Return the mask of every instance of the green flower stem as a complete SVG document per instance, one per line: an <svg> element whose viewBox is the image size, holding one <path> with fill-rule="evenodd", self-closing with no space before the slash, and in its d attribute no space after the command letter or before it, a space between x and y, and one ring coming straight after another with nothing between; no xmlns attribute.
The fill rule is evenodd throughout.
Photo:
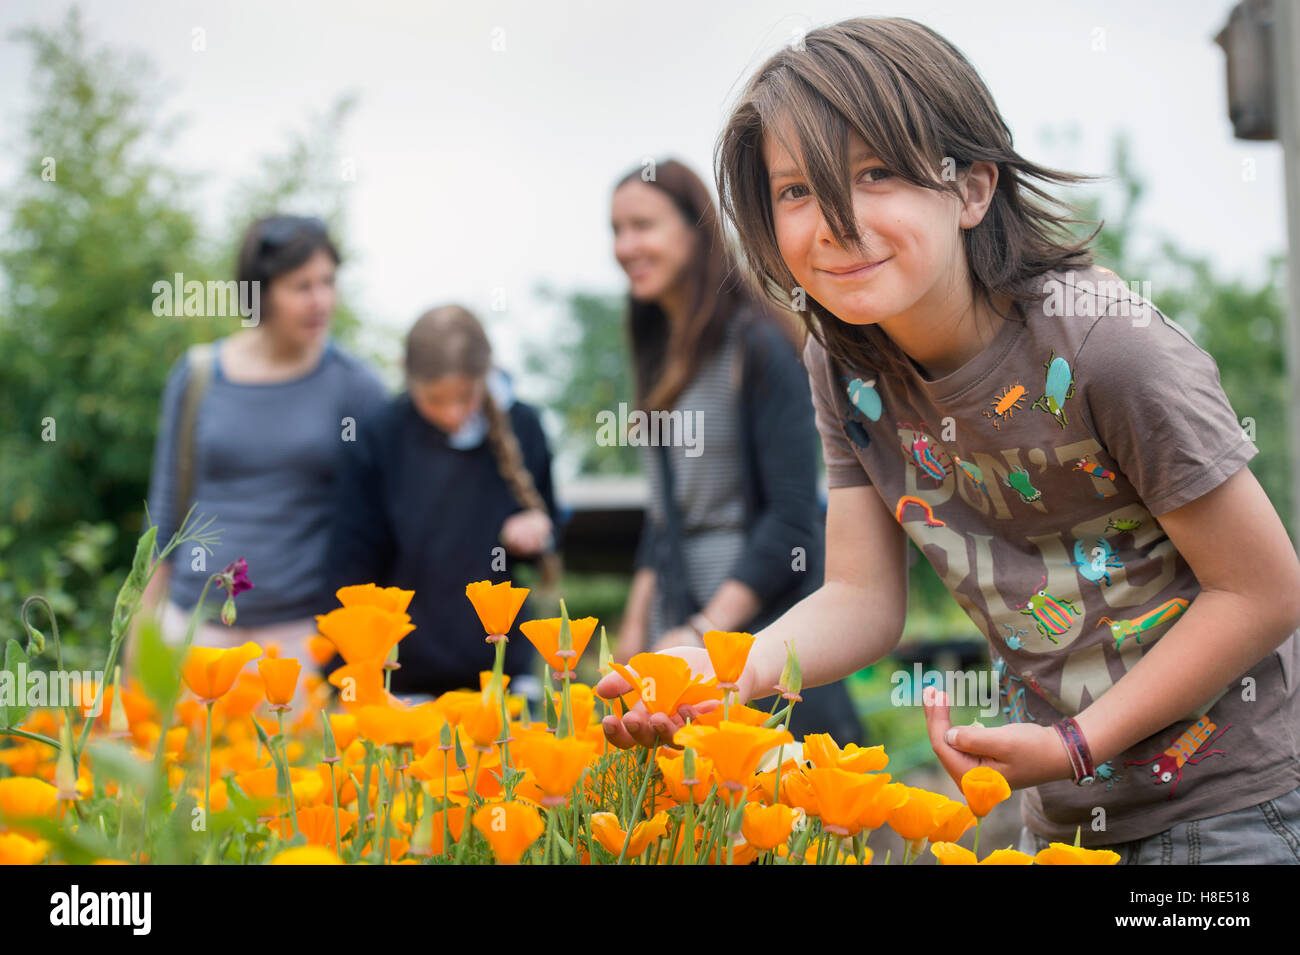
<svg viewBox="0 0 1300 955"><path fill-rule="evenodd" d="M0 735L11 735L42 743L51 747L56 751L60 751L61 747L58 741L42 735L13 727L0 729Z"/></svg>
<svg viewBox="0 0 1300 955"><path fill-rule="evenodd" d="M624 843L616 864L623 864L627 853L633 831L641 813L649 780L656 765L655 758L660 744L656 742L649 755L636 800L631 812L631 817L627 825Z"/></svg>

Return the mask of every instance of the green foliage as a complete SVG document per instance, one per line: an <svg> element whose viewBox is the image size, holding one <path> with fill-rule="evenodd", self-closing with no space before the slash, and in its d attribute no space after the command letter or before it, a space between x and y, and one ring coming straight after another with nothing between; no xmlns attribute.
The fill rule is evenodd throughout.
<svg viewBox="0 0 1300 955"><path fill-rule="evenodd" d="M28 28L17 35L35 54L18 174L0 194L9 229L0 244L0 416L6 427L0 435L0 639L19 635L18 606L30 592L46 596L64 624L70 645L105 639L116 590L113 575L131 566L134 542L142 525L161 397L168 370L189 344L232 333L231 319L155 316L155 282L231 279L238 237L254 217L280 208L321 214L341 227L344 183L332 147L353 103L346 97L272 155L237 190L225 237L206 242L191 200L198 180L163 164L162 158L173 129L161 121L148 64L90 43L76 8L53 29ZM346 343L358 324L340 295L335 331Z"/></svg>
<svg viewBox="0 0 1300 955"><path fill-rule="evenodd" d="M531 343L525 363L528 371L545 376L552 389L542 400L563 423L558 443L576 458L580 474L634 474L640 469L636 448L629 446L602 446L596 443L597 414L603 410L618 414L619 403L633 403L633 376L626 330L625 306L622 297L575 292L564 295L543 287L538 293L549 301L562 303L566 317L559 329L544 342Z"/></svg>

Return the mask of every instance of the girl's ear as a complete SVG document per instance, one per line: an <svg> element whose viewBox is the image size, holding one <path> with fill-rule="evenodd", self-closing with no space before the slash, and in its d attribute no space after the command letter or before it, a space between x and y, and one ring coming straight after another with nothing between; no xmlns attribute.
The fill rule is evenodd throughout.
<svg viewBox="0 0 1300 955"><path fill-rule="evenodd" d="M980 161L972 164L962 178L961 186L964 203L958 223L961 228L972 228L982 221L995 195L998 178L998 167L994 162Z"/></svg>

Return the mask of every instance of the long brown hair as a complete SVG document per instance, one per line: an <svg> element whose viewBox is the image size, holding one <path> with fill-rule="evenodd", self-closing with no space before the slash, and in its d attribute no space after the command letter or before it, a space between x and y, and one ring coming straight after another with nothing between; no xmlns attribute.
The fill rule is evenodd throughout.
<svg viewBox="0 0 1300 955"><path fill-rule="evenodd" d="M491 345L481 324L471 312L459 305L446 305L426 311L414 324L407 336L405 356L405 371L410 380L431 381L448 374L458 374L473 378L485 378L491 367ZM499 472L517 503L527 509L538 509L553 519L523 459L523 455L506 410L498 406L489 389L485 392L484 409L489 425L486 439L495 459ZM541 555L541 589L550 594L557 592L562 568L557 552L547 551Z"/></svg>
<svg viewBox="0 0 1300 955"><path fill-rule="evenodd" d="M721 227L714 202L702 180L680 161L670 159L655 163L653 176L647 178L642 167L631 171L619 180L614 191L637 179L667 194L696 236L695 249L686 267L687 317L679 326L674 326L657 303L628 298L628 330L636 381L637 405L646 410L670 410L683 390L690 384L702 362L712 355L723 341L728 323L742 307L765 320L775 319L737 262ZM785 322L778 322L790 338L791 330Z"/></svg>
<svg viewBox="0 0 1300 955"><path fill-rule="evenodd" d="M770 184L762 149L765 132L777 137L793 157L801 154L781 137L781 123L787 120L802 150L802 174L831 228L865 252L854 212L848 156L850 129L855 131L892 173L913 184L962 196L956 174L977 161L996 162L999 173L994 196L981 223L962 232L973 296L1003 294L1023 306L1042 296L1038 278L1048 271L1092 265L1088 247L1097 230L1080 241L1068 229L1073 211L1031 180L1069 184L1097 178L1048 169L1029 162L1013 150L1011 133L978 73L958 49L930 28L906 18L855 18L808 32L799 48L786 47L769 58L753 76L721 132L714 156L721 206L738 233L744 258L758 283L775 302L789 303L798 284L782 259L775 237ZM809 331L838 362L900 376L907 367L906 357L878 326L849 326L809 296L800 314Z"/></svg>

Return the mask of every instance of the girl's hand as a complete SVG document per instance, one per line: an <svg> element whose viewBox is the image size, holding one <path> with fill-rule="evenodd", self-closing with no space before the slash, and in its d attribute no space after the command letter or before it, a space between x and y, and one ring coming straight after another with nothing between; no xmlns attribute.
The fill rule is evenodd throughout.
<svg viewBox="0 0 1300 955"><path fill-rule="evenodd" d="M549 517L541 510L529 509L515 514L506 519L501 529L500 540L510 554L519 557L532 557L544 551L550 542L553 529Z"/></svg>
<svg viewBox="0 0 1300 955"><path fill-rule="evenodd" d="M711 711L721 705L716 701L708 701L695 705L679 707L676 714L650 714L643 702L639 702L621 718L612 714L603 719L602 726L609 742L620 748L626 749L639 744L648 748L657 745L671 745L673 735L687 720ZM706 651L702 648L680 647L662 652L666 655L677 656L687 661L693 672L708 677L714 673ZM595 694L605 699L612 699L633 690L632 686L617 673L609 673L594 686Z"/></svg>
<svg viewBox="0 0 1300 955"><path fill-rule="evenodd" d="M947 772L959 786L962 776L971 769L982 765L998 771L1013 790L1061 779L1073 779L1073 772L1065 747L1053 727L1030 723L1017 723L991 728L966 726L952 727L949 701L945 692L926 686L922 695L928 732L933 749Z"/></svg>

